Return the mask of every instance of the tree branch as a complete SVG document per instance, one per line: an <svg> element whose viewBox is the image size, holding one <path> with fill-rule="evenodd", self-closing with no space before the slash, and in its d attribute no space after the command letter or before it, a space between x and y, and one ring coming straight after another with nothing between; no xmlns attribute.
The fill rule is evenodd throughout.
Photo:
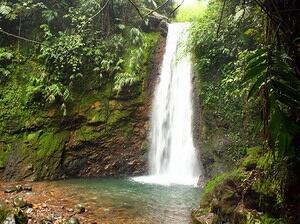
<svg viewBox="0 0 300 224"><path fill-rule="evenodd" d="M155 9L151 10L150 12L146 14L146 17L150 15L160 9L164 7L170 0L166 0L166 1Z"/></svg>
<svg viewBox="0 0 300 224"><path fill-rule="evenodd" d="M227 0L224 0L223 3L223 4L220 16L218 25L217 34L217 38L219 35L220 30L223 17L226 3Z"/></svg>
<svg viewBox="0 0 300 224"><path fill-rule="evenodd" d="M182 1L173 11L168 14L169 16L173 14L179 7L181 7L184 2L184 0L182 0Z"/></svg>
<svg viewBox="0 0 300 224"><path fill-rule="evenodd" d="M92 20L104 10L107 6L110 0L107 0L106 2L100 10L95 14L88 19L83 25L80 29L79 32L83 31L82 30L88 22Z"/></svg>
<svg viewBox="0 0 300 224"><path fill-rule="evenodd" d="M9 36L19 39L30 42L35 43L41 45L45 45L44 43L34 40L30 39L17 35L10 33L9 33L5 31L0 27L0 32L8 36Z"/></svg>
<svg viewBox="0 0 300 224"><path fill-rule="evenodd" d="M141 18L143 21L144 19L144 17L137 6L132 0L128 0L130 3L135 9Z"/></svg>

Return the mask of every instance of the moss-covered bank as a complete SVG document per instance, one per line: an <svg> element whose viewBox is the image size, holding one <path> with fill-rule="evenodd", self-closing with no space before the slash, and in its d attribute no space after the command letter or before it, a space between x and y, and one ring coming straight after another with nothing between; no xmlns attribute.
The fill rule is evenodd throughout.
<svg viewBox="0 0 300 224"><path fill-rule="evenodd" d="M5 179L28 179L33 180L62 178L72 176L103 176L133 174L144 172L146 168L145 144L147 139L149 100L151 96L151 86L148 82L158 73L154 70L159 66L152 63L158 52L162 50L160 37L158 33L143 34L145 44L139 61L141 70L139 75L140 79L132 85L123 87L121 92L116 92L113 87L114 80L108 79L96 87L97 77L92 75L74 88L71 94L73 98L67 105L67 112L65 116L60 104L47 104L39 103L39 97L38 91L32 91L34 77L43 72L44 68L30 59L17 64L5 85L0 91L0 101L1 105L0 120L0 178ZM130 56L134 49L128 49L125 53L124 59ZM125 64L124 69L129 71L131 67ZM30 101L35 97L34 104ZM34 97L30 94L34 92Z"/></svg>
<svg viewBox="0 0 300 224"><path fill-rule="evenodd" d="M201 197L200 207L192 211L193 224L202 224L206 223L213 224L227 223L234 224L270 224L299 223L299 216L292 206L285 203L282 197L280 180L264 171L266 166L270 167L274 166L272 155L258 147L247 149L247 155L244 159L240 161L240 165L235 169L229 172L218 175L207 183Z"/></svg>

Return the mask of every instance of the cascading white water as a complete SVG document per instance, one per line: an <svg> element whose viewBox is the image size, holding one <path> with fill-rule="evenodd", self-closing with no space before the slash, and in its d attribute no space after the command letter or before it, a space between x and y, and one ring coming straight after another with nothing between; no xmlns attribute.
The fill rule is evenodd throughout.
<svg viewBox="0 0 300 224"><path fill-rule="evenodd" d="M188 23L175 23L169 25L166 47L159 82L156 88L153 104L151 123L151 131L150 135L151 145L149 160L150 166L150 176L134 178L138 181L170 185L171 184L195 185L201 172L196 150L193 142L192 125L192 65L190 55L182 50L182 49L188 37Z"/></svg>

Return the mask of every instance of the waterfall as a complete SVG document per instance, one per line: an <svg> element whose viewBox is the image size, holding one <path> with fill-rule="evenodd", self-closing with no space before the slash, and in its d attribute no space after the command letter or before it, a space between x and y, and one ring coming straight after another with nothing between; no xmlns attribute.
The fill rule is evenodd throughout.
<svg viewBox="0 0 300 224"><path fill-rule="evenodd" d="M149 158L150 174L148 177L140 177L134 179L138 181L170 185L174 184L195 185L201 173L196 149L193 142L192 123L192 68L191 57L184 49L188 36L189 23L175 23L169 25L166 47L161 71L159 81L156 87L152 108L151 121L151 131L150 136L151 146Z"/></svg>

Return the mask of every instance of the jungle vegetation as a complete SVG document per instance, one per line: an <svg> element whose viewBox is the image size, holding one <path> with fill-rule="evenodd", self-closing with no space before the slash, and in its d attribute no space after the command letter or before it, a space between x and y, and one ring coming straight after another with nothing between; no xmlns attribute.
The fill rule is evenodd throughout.
<svg viewBox="0 0 300 224"><path fill-rule="evenodd" d="M216 185L222 185L228 180L240 180L252 182L249 187L253 198L256 191L260 201L255 209L271 216L284 219L270 221L258 215L249 215L246 219L246 223L299 223L299 216L295 215L299 209L299 190L296 190L300 180L299 167L299 138L300 134L299 117L299 104L300 100L299 89L300 80L299 65L299 45L300 25L299 2L293 1L256 0L252 1L222 1L214 0L209 3L208 8L202 17L198 18L192 29L192 39L191 44L194 48L195 61L199 74L200 98L202 98L202 108L211 116L217 117L222 128L230 134L229 138L236 140L237 146L228 148L229 152L237 161L238 167L252 164L253 168L248 168L254 172L249 176L230 174L221 181L218 177L209 184L211 191L218 191ZM266 195L274 200L272 208L265 206L266 201ZM242 150L246 146L257 146L257 149ZM247 189L241 194L246 202ZM253 151L258 161L253 161ZM243 222L234 220L233 224Z"/></svg>
<svg viewBox="0 0 300 224"><path fill-rule="evenodd" d="M296 0L210 0L207 7L199 5L193 11L177 8L178 4L171 1L93 0L61 0L0 0L0 122L5 123L8 115L29 117L48 106L55 105L59 107L61 117L68 116L68 110L82 91L82 83L89 82L89 87L101 91L108 82L113 83L114 94L118 95L126 88L142 82L143 64L156 36L152 33L145 33L141 27L149 23L149 17L156 12L168 17L172 21L192 21L190 46L192 50L197 74L197 87L203 112L225 136L231 142L223 153L230 165L234 163L233 173L219 176L217 172L211 176L217 176L207 186L206 196L226 180L231 179L250 184L246 186L253 191L256 198L255 207L258 213L247 213L246 223L299 223L300 205L300 19L300 3ZM240 167L251 167L252 175L246 176L240 173ZM208 141L213 131L209 125L202 137ZM0 133L6 133L8 127L0 124ZM269 199L273 200L271 206L263 205ZM4 159L0 153L0 167Z"/></svg>

